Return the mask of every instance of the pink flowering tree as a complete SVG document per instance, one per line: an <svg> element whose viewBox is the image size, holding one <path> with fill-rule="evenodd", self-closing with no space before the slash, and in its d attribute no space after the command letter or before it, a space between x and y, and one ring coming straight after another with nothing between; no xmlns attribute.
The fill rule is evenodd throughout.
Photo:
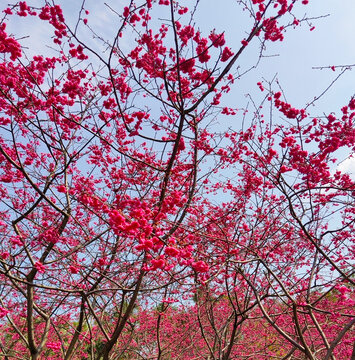
<svg viewBox="0 0 355 360"><path fill-rule="evenodd" d="M36 3L16 2L3 9L0 27L0 200L0 355L5 359L199 359L345 359L355 355L352 347L354 335L354 209L355 184L347 173L331 170L339 150L355 151L355 98L345 99L342 109L318 118L311 115L309 108L293 108L275 82L262 80L256 84L264 96L250 114L223 100L244 74L236 70L252 43L260 43L259 62L269 42L281 43L287 30L309 21L306 17L298 19L293 10L307 6L307 0L266 0L236 1L236 11L246 10L252 23L236 49L226 44L226 34L211 28L206 34L195 25L200 3L168 0L127 1L125 7L109 8L115 33L109 39L91 24L94 20L83 2L74 25L67 21L59 1ZM49 54L32 54L7 27L9 23L38 21L51 37ZM232 120L235 126L223 129L215 124Z"/></svg>

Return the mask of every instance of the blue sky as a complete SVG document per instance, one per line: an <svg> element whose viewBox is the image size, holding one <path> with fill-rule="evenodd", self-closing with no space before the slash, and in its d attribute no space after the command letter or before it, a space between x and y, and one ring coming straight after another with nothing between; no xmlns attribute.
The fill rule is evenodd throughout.
<svg viewBox="0 0 355 360"><path fill-rule="evenodd" d="M355 0L310 0L307 6L299 4L293 13L300 19L306 16L310 18L320 17L293 29L288 29L283 42L267 43L266 55L257 68L242 78L235 86L226 99L230 107L243 107L246 102L246 94L252 94L257 101L261 95L256 84L264 78L267 82L276 76L285 93L288 102L299 108L312 101L314 97L320 95L345 68L338 67L335 72L327 68L320 70L313 67L355 64L355 48L354 43L355 23L353 19L355 12ZM244 38L251 26L251 20L246 11L242 11L236 0L200 0L199 10L196 14L196 24L206 36L215 27L217 32L224 31L228 45L235 51L240 47L240 41ZM333 111L339 113L340 108L348 102L355 92L355 71L350 68L341 76L324 96L308 109L312 116L321 116ZM47 31L47 25L39 21L13 17L7 29L18 37L30 35L22 43L28 46L26 53L30 56L37 53L49 54L51 50L44 44L51 44ZM103 0L86 0L85 6L90 12L89 25L98 30L103 37L110 38L117 28L119 21L105 5ZM68 23L75 24L82 1L56 0L63 8L65 17ZM238 64L242 71L255 63L259 47L256 40L243 53ZM344 152L338 157L341 162L340 168L351 173L355 177L355 158L344 160L350 155ZM115 9L120 11L129 2L122 0L105 1ZM92 36L83 25L79 33L82 38L91 41ZM29 0L28 4L37 6L42 4L42 0ZM135 41L133 37L123 39L128 45ZM315 31L310 31L310 26L315 26ZM192 2L185 0L186 5Z"/></svg>

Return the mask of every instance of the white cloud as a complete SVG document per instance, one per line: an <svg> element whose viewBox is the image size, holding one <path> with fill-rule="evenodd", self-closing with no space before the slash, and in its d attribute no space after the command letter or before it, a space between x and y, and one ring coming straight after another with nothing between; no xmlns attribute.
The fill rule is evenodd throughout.
<svg viewBox="0 0 355 360"><path fill-rule="evenodd" d="M338 164L337 169L343 173L345 173L349 174L351 178L355 181L355 154L352 154L343 161L342 162Z"/></svg>

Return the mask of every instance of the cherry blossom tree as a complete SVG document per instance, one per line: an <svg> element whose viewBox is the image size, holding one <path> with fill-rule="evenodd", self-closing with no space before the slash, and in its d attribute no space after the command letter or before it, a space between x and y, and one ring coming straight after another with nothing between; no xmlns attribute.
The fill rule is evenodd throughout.
<svg viewBox="0 0 355 360"><path fill-rule="evenodd" d="M350 95L332 114L313 115L310 103L299 109L286 101L286 94L275 79L261 79L254 87L258 92L248 109L235 107L229 96L242 78L256 66L241 72L239 64L252 44L259 43L258 63L263 60L264 51L271 42L281 47L287 29L296 31L299 25L314 27L306 16L298 18L296 9L307 9L307 0L269 0L235 1L235 11L245 11L251 24L235 49L226 43L227 35L212 28L206 34L196 23L200 2L161 0L134 1L107 7L114 34L110 39L93 26L94 20L83 1L74 23L68 21L59 1L17 2L3 9L0 28L0 190L1 194L0 221L0 352L3 359L103 359L347 359L354 356L354 263L355 183L347 173L334 169L339 150L355 153L355 99ZM50 34L48 53L32 54L25 41L8 31L8 23L37 22Z"/></svg>

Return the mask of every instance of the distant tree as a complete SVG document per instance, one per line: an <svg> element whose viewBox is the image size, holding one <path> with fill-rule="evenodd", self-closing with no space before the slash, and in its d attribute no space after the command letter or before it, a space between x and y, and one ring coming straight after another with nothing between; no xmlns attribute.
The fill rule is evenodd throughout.
<svg viewBox="0 0 355 360"><path fill-rule="evenodd" d="M53 0L37 4L18 2L4 9L0 27L0 235L0 352L3 359L97 360L130 359L347 359L354 356L354 260L355 184L348 174L330 170L339 149L355 153L355 98L345 99L341 111L314 118L307 107L298 109L289 104L275 82L263 80L257 84L265 97L249 111L224 105L223 98L243 75L236 66L252 42L260 42L259 61L268 42L282 42L286 29L307 22L307 18L297 19L292 8L307 5L307 0L266 0L236 1L236 15L240 5L250 15L252 25L236 50L227 46L224 33L200 31L196 20L200 3L166 0L129 1L121 8L111 8L112 19L105 19L105 25L115 29L115 36L108 40L93 26L84 1L73 28L66 23L60 3ZM6 30L7 21L25 21L26 17L40 22L54 37L47 54L30 55L17 38ZM222 128L223 120L236 126Z"/></svg>

